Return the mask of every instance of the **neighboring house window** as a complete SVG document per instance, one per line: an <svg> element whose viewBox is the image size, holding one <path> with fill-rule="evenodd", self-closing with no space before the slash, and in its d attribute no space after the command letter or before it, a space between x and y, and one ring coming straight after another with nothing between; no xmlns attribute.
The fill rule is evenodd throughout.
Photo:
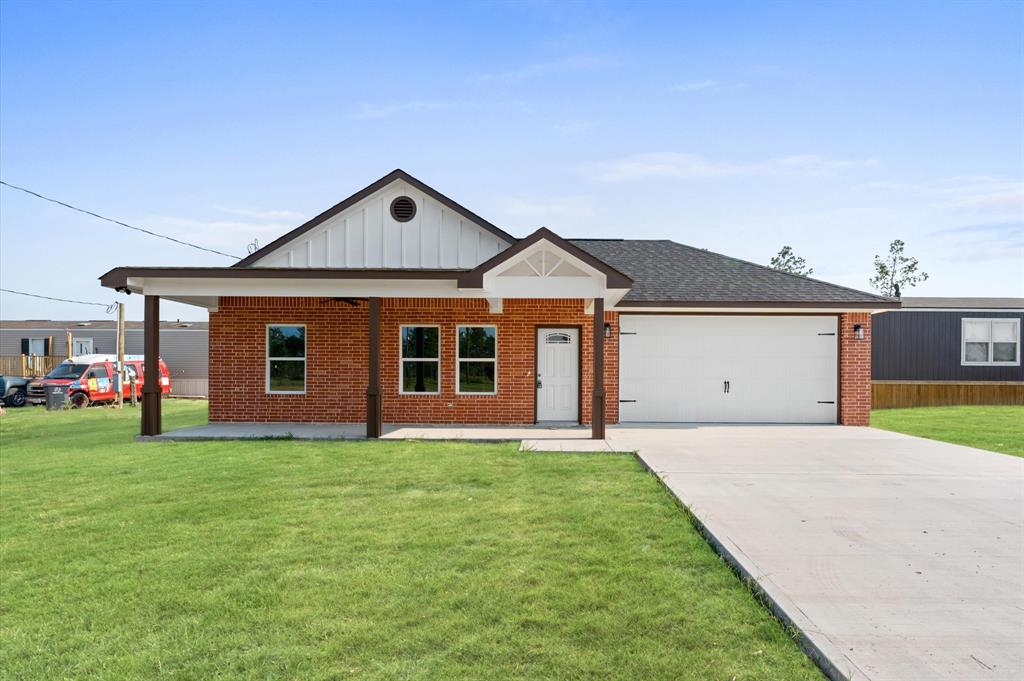
<svg viewBox="0 0 1024 681"><path fill-rule="evenodd" d="M304 393L306 378L306 325L267 325L267 392L289 394Z"/></svg>
<svg viewBox="0 0 1024 681"><path fill-rule="evenodd" d="M73 341L74 351L73 355L78 356L92 354L94 345L92 338L74 338Z"/></svg>
<svg viewBox="0 0 1024 681"><path fill-rule="evenodd" d="M400 329L400 392L404 394L439 394L439 326L408 326L402 325Z"/></svg>
<svg viewBox="0 0 1024 681"><path fill-rule="evenodd" d="M496 394L496 367L497 363L496 340L496 326L459 326L457 330L457 392L473 394Z"/></svg>
<svg viewBox="0 0 1024 681"><path fill-rule="evenodd" d="M994 319L962 318L962 365L1020 365L1020 319Z"/></svg>
<svg viewBox="0 0 1024 681"><path fill-rule="evenodd" d="M23 338L21 343L23 355L33 355L42 356L47 354L48 346L47 339L43 338Z"/></svg>

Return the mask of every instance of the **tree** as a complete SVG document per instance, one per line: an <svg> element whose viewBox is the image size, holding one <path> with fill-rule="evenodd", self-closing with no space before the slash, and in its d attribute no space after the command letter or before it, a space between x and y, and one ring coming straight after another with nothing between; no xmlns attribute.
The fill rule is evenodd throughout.
<svg viewBox="0 0 1024 681"><path fill-rule="evenodd" d="M900 297L902 289L913 287L929 278L928 274L919 270L918 259L904 255L905 242L895 239L890 245L888 254L884 259L876 254L874 261L875 274L869 281L870 285L881 294L890 297Z"/></svg>
<svg viewBox="0 0 1024 681"><path fill-rule="evenodd" d="M777 255L773 256L770 262L771 268L780 271L803 276L808 276L813 273L813 269L808 267L804 258L795 255L792 248L787 245L780 250Z"/></svg>

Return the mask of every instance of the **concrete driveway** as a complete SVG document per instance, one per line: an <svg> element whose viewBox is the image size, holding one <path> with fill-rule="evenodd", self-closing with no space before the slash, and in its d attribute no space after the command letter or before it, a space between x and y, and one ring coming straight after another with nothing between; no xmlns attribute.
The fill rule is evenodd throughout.
<svg viewBox="0 0 1024 681"><path fill-rule="evenodd" d="M768 597L803 632L833 678L869 679L873 681L1024 679L1024 459L867 428L827 426L688 426L666 427L610 427L608 436L615 449L637 449L642 459L695 515L713 540L761 585Z"/></svg>

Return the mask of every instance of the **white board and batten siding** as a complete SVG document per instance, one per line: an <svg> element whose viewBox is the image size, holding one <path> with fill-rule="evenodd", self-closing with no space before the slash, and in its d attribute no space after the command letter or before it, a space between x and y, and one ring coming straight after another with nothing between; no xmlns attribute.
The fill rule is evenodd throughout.
<svg viewBox="0 0 1024 681"><path fill-rule="evenodd" d="M625 422L837 423L838 388L837 321L836 316L689 316L621 315L620 320L620 419Z"/></svg>
<svg viewBox="0 0 1024 681"><path fill-rule="evenodd" d="M253 267L289 267L444 269L470 269L490 258L508 246L501 238L433 198L402 181L396 181L303 234L254 263ZM390 214L391 201L400 196L408 196L416 202L416 215L408 222L397 222Z"/></svg>

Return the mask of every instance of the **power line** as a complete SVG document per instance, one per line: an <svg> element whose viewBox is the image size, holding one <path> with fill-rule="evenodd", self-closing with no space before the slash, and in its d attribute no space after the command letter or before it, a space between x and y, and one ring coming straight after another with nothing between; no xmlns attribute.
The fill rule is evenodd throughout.
<svg viewBox="0 0 1024 681"><path fill-rule="evenodd" d="M229 254L192 243L161 234L114 219L96 213L43 195L31 190L0 180L0 184L72 210L121 226L156 237L171 241L186 246L231 258L240 259L240 256Z"/></svg>
<svg viewBox="0 0 1024 681"><path fill-rule="evenodd" d="M0 288L0 291L13 294L48 300L62 302L95 306L106 307L108 314L116 307L117 303L109 304L76 300L59 298L17 291L4 288Z"/></svg>

